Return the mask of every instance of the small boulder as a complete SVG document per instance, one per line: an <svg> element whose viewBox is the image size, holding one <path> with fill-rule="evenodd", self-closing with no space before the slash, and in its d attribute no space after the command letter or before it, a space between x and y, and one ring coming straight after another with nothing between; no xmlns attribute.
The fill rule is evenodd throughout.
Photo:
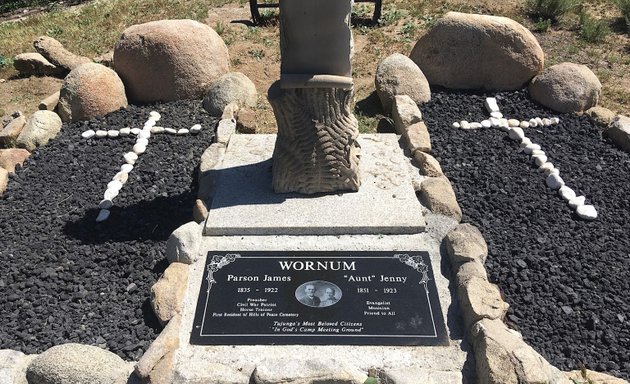
<svg viewBox="0 0 630 384"><path fill-rule="evenodd" d="M80 66L70 72L66 78L60 92L58 108L62 120L66 122L88 120L128 106L123 83L114 71L100 64L94 63L89 63Z"/></svg>
<svg viewBox="0 0 630 384"><path fill-rule="evenodd" d="M405 138L408 147L412 154L416 152L416 151L429 152L431 151L431 145L430 136L427 128L424 122L419 122L411 125L404 131L403 136Z"/></svg>
<svg viewBox="0 0 630 384"><path fill-rule="evenodd" d="M585 369L584 371L580 370L576 370L565 373L567 377L571 380L572 384L628 384L628 381L607 374Z"/></svg>
<svg viewBox="0 0 630 384"><path fill-rule="evenodd" d="M0 351L0 384L27 384L26 375L26 370L31 361L37 356L35 355L26 355L21 352L13 350L4 349ZM1 170L0 173L0 195L2 194L1 189Z"/></svg>
<svg viewBox="0 0 630 384"><path fill-rule="evenodd" d="M163 324L167 323L170 319L181 311L183 304L183 300L187 285L189 268L187 264L179 263L176 262L169 265L162 276L151 288L151 301L152 307L159 321Z"/></svg>
<svg viewBox="0 0 630 384"><path fill-rule="evenodd" d="M422 115L415 101L407 95L395 95L393 105L391 111L395 130L397 134L402 135L408 127L415 123L422 122Z"/></svg>
<svg viewBox="0 0 630 384"><path fill-rule="evenodd" d="M617 145L625 151L630 153L630 118L622 115L618 115L614 120L607 130L604 131L604 135L608 137Z"/></svg>
<svg viewBox="0 0 630 384"><path fill-rule="evenodd" d="M257 132L258 126L258 116L255 111L247 108L243 108L238 111L236 130L238 133L253 134Z"/></svg>
<svg viewBox="0 0 630 384"><path fill-rule="evenodd" d="M58 91L43 99L39 104L38 109L41 110L46 110L53 111L56 109L59 102L60 95L60 91Z"/></svg>
<svg viewBox="0 0 630 384"><path fill-rule="evenodd" d="M105 66L110 68L114 68L113 63L114 51L112 50L94 58L93 61L99 64L101 64Z"/></svg>
<svg viewBox="0 0 630 384"><path fill-rule="evenodd" d="M585 111L585 114L589 116L592 121L601 126L607 127L616 119L617 114L609 109L599 106L595 106Z"/></svg>
<svg viewBox="0 0 630 384"><path fill-rule="evenodd" d="M191 20L160 20L132 26L126 29L122 34L114 49L114 68L125 84L129 100L135 103L149 103L159 101L169 101L194 98L201 99L211 84L229 70L229 57L227 47L219 35L207 25Z"/></svg>
<svg viewBox="0 0 630 384"><path fill-rule="evenodd" d="M202 225L192 221L179 227L172 233L167 241L166 248L166 255L169 263L178 262L186 264L191 264L195 262L199 256L199 250L202 238Z"/></svg>
<svg viewBox="0 0 630 384"><path fill-rule="evenodd" d="M4 168L10 173L15 173L16 164L22 166L25 160L30 156L30 152L24 149L12 148L10 149L6 149L0 150L0 167Z"/></svg>
<svg viewBox="0 0 630 384"><path fill-rule="evenodd" d="M17 138L22 131L26 124L26 117L20 114L20 115L9 122L4 128L0 130L0 146L13 146Z"/></svg>
<svg viewBox="0 0 630 384"><path fill-rule="evenodd" d="M488 255L488 248L485 240L478 228L471 224L465 223L459 225L447 234L445 238L446 247L450 262L455 267L465 262L475 261L483 265Z"/></svg>
<svg viewBox="0 0 630 384"><path fill-rule="evenodd" d="M375 78L375 83L376 91L385 112L390 113L395 95L407 95L417 104L421 104L429 101L431 97L431 93L427 79L420 68L409 58L399 53L395 53L387 57L378 65Z"/></svg>
<svg viewBox="0 0 630 384"><path fill-rule="evenodd" d="M534 78L529 85L529 92L532 99L546 107L558 112L569 113L585 111L597 105L600 95L602 86L596 75L587 67L583 65L565 62L560 64L554 65L548 68L542 73Z"/></svg>
<svg viewBox="0 0 630 384"><path fill-rule="evenodd" d="M428 177L438 177L443 176L443 172L439 163L434 157L427 153L420 151L415 151L414 154L414 158L417 162L417 164L421 174Z"/></svg>
<svg viewBox="0 0 630 384"><path fill-rule="evenodd" d="M206 219L208 215L208 209L206 203L201 199L196 199L195 203L193 207L193 218L195 222L199 223L203 223Z"/></svg>
<svg viewBox="0 0 630 384"><path fill-rule="evenodd" d="M54 65L63 69L66 73L85 63L90 63L92 60L86 57L80 56L73 53L64 48L62 44L54 38L46 36L40 36L34 41L33 45L38 53L39 53Z"/></svg>
<svg viewBox="0 0 630 384"><path fill-rule="evenodd" d="M534 35L525 27L513 20L503 17L449 12L435 24L425 35L421 37L411 52L410 57L420 68L431 85L439 85L448 88L463 89L518 90L533 77L542 71L544 62L544 54Z"/></svg>
<svg viewBox="0 0 630 384"><path fill-rule="evenodd" d="M121 358L110 352L97 347L71 343L53 347L38 355L27 368L26 376L29 384L51 384L74 383L110 384L125 383L130 372L129 367Z"/></svg>
<svg viewBox="0 0 630 384"><path fill-rule="evenodd" d="M49 140L57 136L61 129L62 125L61 119L56 113L45 110L38 110L28 120L25 127L17 138L16 143L18 147L25 148L30 151L34 150L36 147L47 144Z"/></svg>
<svg viewBox="0 0 630 384"><path fill-rule="evenodd" d="M462 212L457 202L456 196L450 183L446 177L437 177L435 178L429 178L423 181L421 185L420 198L421 202L430 210L434 213L451 217L460 223L462 216Z"/></svg>
<svg viewBox="0 0 630 384"><path fill-rule="evenodd" d="M0 168L0 197L3 196L3 195L7 188L9 179L9 173L6 169L2 168Z"/></svg>
<svg viewBox="0 0 630 384"><path fill-rule="evenodd" d="M28 76L62 76L65 72L63 69L56 66L47 60L45 57L38 53L25 53L15 56L13 66L21 75Z"/></svg>
<svg viewBox="0 0 630 384"><path fill-rule="evenodd" d="M211 85L203 101L203 108L213 116L221 116L226 106L232 103L237 104L240 108L247 107L255 107L257 102L257 93L254 83L245 75L239 72L231 72L222 76Z"/></svg>

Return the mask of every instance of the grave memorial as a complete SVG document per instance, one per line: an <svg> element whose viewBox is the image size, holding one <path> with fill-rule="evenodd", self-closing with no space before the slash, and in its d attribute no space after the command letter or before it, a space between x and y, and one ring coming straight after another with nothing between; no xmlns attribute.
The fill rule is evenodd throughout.
<svg viewBox="0 0 630 384"><path fill-rule="evenodd" d="M197 344L322 344L437 345L448 343L428 253L424 251L404 253L395 252L209 252L199 301L197 306L191 342Z"/></svg>
<svg viewBox="0 0 630 384"><path fill-rule="evenodd" d="M396 134L359 134L352 107L353 84L351 74L352 38L349 26L351 0L297 0L280 2L281 78L268 91L278 126L278 135L232 135L219 142L218 160L213 167L213 190L208 213L194 256L179 331L180 347L175 357L175 375L184 381L201 379L209 362L244 373L243 382L263 373L267 364L298 367L299 372L287 372L287 383L315 366L329 367L327 375L341 377L351 371L352 380L345 378L339 382L364 383L369 368L416 369L425 376L428 368L442 378L461 377L467 352L447 329L445 315L451 313L449 283L441 271L441 238L456 223L447 217L435 219L429 231L423 208L415 194L412 162Z"/></svg>

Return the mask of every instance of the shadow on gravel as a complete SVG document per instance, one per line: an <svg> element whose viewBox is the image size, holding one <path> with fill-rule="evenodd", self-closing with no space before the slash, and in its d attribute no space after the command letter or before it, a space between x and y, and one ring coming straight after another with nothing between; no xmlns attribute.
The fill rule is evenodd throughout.
<svg viewBox="0 0 630 384"><path fill-rule="evenodd" d="M159 197L150 201L142 201L126 207L112 207L109 219L101 223L96 223L95 220L99 212L98 208L87 210L85 214L81 219L67 223L64 227L64 233L69 237L77 239L86 244L98 244L116 242L155 240L153 241L167 240L171 233L180 226L192 220L192 209L195 199L195 195L191 190L182 194L165 197Z"/></svg>

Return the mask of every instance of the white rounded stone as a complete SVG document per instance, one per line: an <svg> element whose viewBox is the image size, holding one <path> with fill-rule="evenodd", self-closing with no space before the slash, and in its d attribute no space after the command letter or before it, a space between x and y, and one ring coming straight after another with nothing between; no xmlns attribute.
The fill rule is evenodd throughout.
<svg viewBox="0 0 630 384"><path fill-rule="evenodd" d="M151 133L148 131L143 130L138 133L137 137L141 139L147 139L151 137Z"/></svg>
<svg viewBox="0 0 630 384"><path fill-rule="evenodd" d="M546 153L540 149L532 149L531 154L533 156L546 156ZM534 145L533 143L532 148Z"/></svg>
<svg viewBox="0 0 630 384"><path fill-rule="evenodd" d="M585 196L581 195L581 196L576 197L568 202L569 206L574 209L585 204L586 199Z"/></svg>
<svg viewBox="0 0 630 384"><path fill-rule="evenodd" d="M522 148L526 148L528 146L533 144L530 138L525 137L521 140L520 147Z"/></svg>
<svg viewBox="0 0 630 384"><path fill-rule="evenodd" d="M151 128L150 132L153 134L159 134L164 132L164 127L159 126L155 126Z"/></svg>
<svg viewBox="0 0 630 384"><path fill-rule="evenodd" d="M551 124L551 120L547 118L543 118L545 119L542 119L543 125L546 126L550 126Z"/></svg>
<svg viewBox="0 0 630 384"><path fill-rule="evenodd" d="M107 130L108 137L113 138L115 138L119 136L120 134L118 130L109 130L108 132Z"/></svg>
<svg viewBox="0 0 630 384"><path fill-rule="evenodd" d="M537 124L536 119L533 118L529 120L529 123L530 127L536 127L538 126L538 122Z"/></svg>
<svg viewBox="0 0 630 384"><path fill-rule="evenodd" d="M113 204L112 200L104 199L99 203L98 208L103 209L110 209L113 205Z"/></svg>
<svg viewBox="0 0 630 384"><path fill-rule="evenodd" d="M543 125L543 121L540 117L536 117L535 120L538 126L543 126L544 124Z"/></svg>
<svg viewBox="0 0 630 384"><path fill-rule="evenodd" d="M486 120L481 121L481 126L485 128L489 128L492 127L493 123L492 125L491 121L486 119Z"/></svg>
<svg viewBox="0 0 630 384"><path fill-rule="evenodd" d="M496 98L492 97L488 97L485 101L485 105L488 111L488 112L492 113L493 112L499 112L500 108L499 110L498 104Z"/></svg>
<svg viewBox="0 0 630 384"><path fill-rule="evenodd" d="M121 184L125 184L127 182L128 178L128 172L120 171L113 177L113 180L119 181Z"/></svg>
<svg viewBox="0 0 630 384"><path fill-rule="evenodd" d="M496 118L492 117L491 119L490 117L490 122L493 128L494 127L499 127L500 123L500 120Z"/></svg>
<svg viewBox="0 0 630 384"><path fill-rule="evenodd" d="M552 168L554 169L549 169L544 171L544 174L547 176L554 174L552 175L558 175L560 174L560 170L556 168Z"/></svg>
<svg viewBox="0 0 630 384"><path fill-rule="evenodd" d="M123 183L118 180L113 180L108 183L107 188L108 189L118 190L118 191L123 188Z"/></svg>
<svg viewBox="0 0 630 384"><path fill-rule="evenodd" d="M118 196L120 190L118 189L111 189L109 188L105 191L103 196L104 200L112 200L117 196Z"/></svg>
<svg viewBox="0 0 630 384"><path fill-rule="evenodd" d="M577 196L575 191L569 187L565 185L559 189L559 193L562 198L568 202L576 198Z"/></svg>
<svg viewBox="0 0 630 384"><path fill-rule="evenodd" d="M110 215L110 211L107 209L101 209L98 215L97 214L96 222L102 222L108 219Z"/></svg>
<svg viewBox="0 0 630 384"><path fill-rule="evenodd" d="M474 122L470 123L470 128L473 129L477 129L482 128L482 124L477 122Z"/></svg>
<svg viewBox="0 0 630 384"><path fill-rule="evenodd" d="M131 131L132 134L137 135L141 132L141 129L139 128L132 128Z"/></svg>
<svg viewBox="0 0 630 384"><path fill-rule="evenodd" d="M120 129L120 131L119 131L121 136L128 136L131 132L131 128L127 127Z"/></svg>
<svg viewBox="0 0 630 384"><path fill-rule="evenodd" d="M503 114L500 112L492 112L491 111L490 116L494 118L501 119L503 118Z"/></svg>
<svg viewBox="0 0 630 384"><path fill-rule="evenodd" d="M513 127L515 128L511 128L508 132L509 138L513 140L518 140L519 142L526 137L525 136L523 129L518 127Z"/></svg>
<svg viewBox="0 0 630 384"><path fill-rule="evenodd" d="M539 171L544 172L546 172L555 169L554 165L550 162L547 162L545 163L539 167ZM547 173L546 175L548 175Z"/></svg>
<svg viewBox="0 0 630 384"><path fill-rule="evenodd" d="M135 164L136 160L138 159L138 155L136 153L132 152L128 152L123 156L127 164L131 164L131 165Z"/></svg>
<svg viewBox="0 0 630 384"><path fill-rule="evenodd" d="M464 120L460 121L460 127L463 129L470 129L470 123L468 121Z"/></svg>
<svg viewBox="0 0 630 384"><path fill-rule="evenodd" d="M525 146L524 148L524 152L527 154L532 155L537 153L533 152L541 149L540 145L532 143L530 144ZM545 152L541 153L544 154L544 153Z"/></svg>
<svg viewBox="0 0 630 384"><path fill-rule="evenodd" d="M189 133L189 129L183 128L182 128L177 131L177 135L182 135L187 134Z"/></svg>
<svg viewBox="0 0 630 384"><path fill-rule="evenodd" d="M98 130L95 132L95 136L98 138L103 138L107 136L107 131L103 130Z"/></svg>
<svg viewBox="0 0 630 384"><path fill-rule="evenodd" d="M201 124L197 124L193 125L190 129L191 131L196 130L201 130L202 128Z"/></svg>
<svg viewBox="0 0 630 384"><path fill-rule="evenodd" d="M576 212L579 217L586 220L593 220L597 218L598 214L594 206L592 205L581 205L576 208Z"/></svg>
<svg viewBox="0 0 630 384"><path fill-rule="evenodd" d="M139 155L143 154L146 150L146 145L140 144L135 144L132 149L135 154Z"/></svg>
<svg viewBox="0 0 630 384"><path fill-rule="evenodd" d="M559 175L555 174L551 173L553 174L548 175L546 179L546 185L550 188L556 190L563 186L564 185L564 181L563 180Z"/></svg>
<svg viewBox="0 0 630 384"><path fill-rule="evenodd" d="M519 125L520 127L526 129L524 128L529 128L530 126L529 122L527 121L521 121Z"/></svg>
<svg viewBox="0 0 630 384"><path fill-rule="evenodd" d="M177 132L177 130L172 128L165 128L165 132L169 134L176 134Z"/></svg>
<svg viewBox="0 0 630 384"><path fill-rule="evenodd" d="M145 122L144 127L147 128L147 127L150 128L156 125L156 121L155 121L151 119L150 119Z"/></svg>
<svg viewBox="0 0 630 384"><path fill-rule="evenodd" d="M535 164L539 167L543 165L543 164L547 162L547 156L543 155L533 155L532 158Z"/></svg>
<svg viewBox="0 0 630 384"><path fill-rule="evenodd" d="M519 127L520 123L520 121L516 119L509 119L508 121L508 125L511 127Z"/></svg>
<svg viewBox="0 0 630 384"><path fill-rule="evenodd" d="M133 169L134 168L132 164L124 164L120 167L121 171L121 172L130 173Z"/></svg>
<svg viewBox="0 0 630 384"><path fill-rule="evenodd" d="M147 146L148 144L148 139L143 138L139 138L136 140L136 144L139 144Z"/></svg>
<svg viewBox="0 0 630 384"><path fill-rule="evenodd" d="M88 139L94 137L96 133L95 131L90 129L91 130L84 131L81 135L83 138Z"/></svg>
<svg viewBox="0 0 630 384"><path fill-rule="evenodd" d="M560 119L558 117L554 117L549 120L551 120L551 124L553 124L554 125L559 123L560 121Z"/></svg>
<svg viewBox="0 0 630 384"><path fill-rule="evenodd" d="M453 128L460 128L460 123L458 122L454 122L452 125Z"/></svg>
<svg viewBox="0 0 630 384"><path fill-rule="evenodd" d="M149 118L157 122L158 121L160 120L161 116L159 112L155 111L151 111L149 114Z"/></svg>

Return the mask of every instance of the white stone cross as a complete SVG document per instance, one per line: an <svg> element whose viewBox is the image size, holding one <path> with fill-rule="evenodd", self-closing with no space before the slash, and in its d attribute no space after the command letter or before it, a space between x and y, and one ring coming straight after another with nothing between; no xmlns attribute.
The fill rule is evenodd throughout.
<svg viewBox="0 0 630 384"><path fill-rule="evenodd" d="M510 139L520 142L520 147L526 154L530 155L532 160L538 167L539 171L544 172L546 179L546 185L553 190L558 190L561 197L568 202L569 206L574 209L579 217L586 220L594 220L597 216L597 212L594 206L585 204L586 199L585 196L578 196L574 190L567 186L560 176L560 171L551 163L539 144L533 143L530 139L526 137L524 129L531 127L555 125L559 123L560 119L556 117L550 118L542 118L538 117L525 121L520 121L516 119L505 119L498 106L496 98L490 97L485 100L486 108L490 114L490 118L481 122L470 122L463 120L459 122L454 122L452 127L466 129L472 129L496 127L500 128L507 132Z"/></svg>
<svg viewBox="0 0 630 384"><path fill-rule="evenodd" d="M200 132L202 128L200 124L193 125L190 129L182 128L178 130L171 128L167 128L156 126L161 117L159 113L155 111L150 111L148 120L145 123L142 129L136 128L123 128L119 130L87 130L80 135L85 139L96 138L115 138L121 136L136 135L136 141L131 151L124 154L123 156L125 163L120 167L120 171L114 175L111 181L107 184L107 188L101 201L98 206L100 210L95 222L101 222L107 220L110 214L110 210L113 205L113 201L128 179L128 175L133 169L138 157L146 151L152 134L161 134L166 133L176 135L196 134Z"/></svg>

